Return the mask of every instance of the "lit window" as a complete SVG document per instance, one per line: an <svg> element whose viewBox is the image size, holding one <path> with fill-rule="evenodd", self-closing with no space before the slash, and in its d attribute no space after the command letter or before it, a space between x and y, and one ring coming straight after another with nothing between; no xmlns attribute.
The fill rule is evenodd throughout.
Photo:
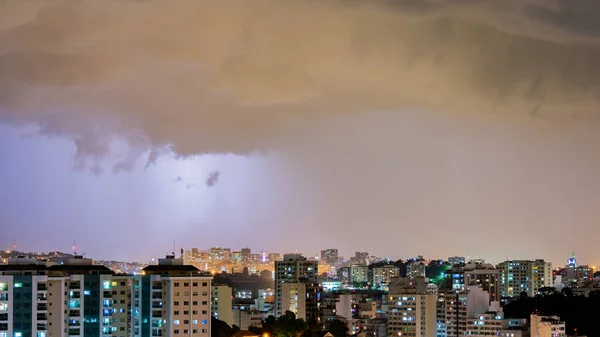
<svg viewBox="0 0 600 337"><path fill-rule="evenodd" d="M203 325L207 324L207 320L205 319L203 319L202 322Z"/></svg>
<svg viewBox="0 0 600 337"><path fill-rule="evenodd" d="M175 320L173 321L174 325L179 325L180 321L179 320Z"/></svg>
<svg viewBox="0 0 600 337"><path fill-rule="evenodd" d="M198 320L192 320L192 324L198 324Z"/></svg>
<svg viewBox="0 0 600 337"><path fill-rule="evenodd" d="M22 283L15 283L14 286L16 288L20 288L22 287ZM19 333L15 333L15 337L17 334L21 335L20 331Z"/></svg>
<svg viewBox="0 0 600 337"><path fill-rule="evenodd" d="M103 289L111 289L111 282L109 281L103 281Z"/></svg>

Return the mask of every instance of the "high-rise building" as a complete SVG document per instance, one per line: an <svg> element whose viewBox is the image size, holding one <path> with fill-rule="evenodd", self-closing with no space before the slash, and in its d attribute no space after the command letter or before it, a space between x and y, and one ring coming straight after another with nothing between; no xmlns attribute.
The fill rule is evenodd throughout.
<svg viewBox="0 0 600 337"><path fill-rule="evenodd" d="M466 335L468 331L478 324L473 322L485 321L487 316L484 317L479 314L489 313L490 306L489 293L480 286L473 286L457 291L451 291L445 294L446 328L447 336ZM493 315L494 319L498 316Z"/></svg>
<svg viewBox="0 0 600 337"><path fill-rule="evenodd" d="M321 256L320 258L321 262L331 266L336 266L338 262L338 249L326 249L321 251Z"/></svg>
<svg viewBox="0 0 600 337"><path fill-rule="evenodd" d="M428 293L427 288L427 284L424 278L413 279L407 278L396 278L389 284L388 303L388 313L387 336L431 337L436 336L436 310L437 294Z"/></svg>
<svg viewBox="0 0 600 337"><path fill-rule="evenodd" d="M447 287L453 290L459 290L464 289L467 287L480 285L484 291L488 292L490 296L490 301L496 301L500 299L501 272L491 264L479 262L470 262L467 264L456 265L445 271L445 276L447 283Z"/></svg>
<svg viewBox="0 0 600 337"><path fill-rule="evenodd" d="M365 265L351 265L350 268L350 272L349 276L351 284L352 283L364 283L368 282L368 267Z"/></svg>
<svg viewBox="0 0 600 337"><path fill-rule="evenodd" d="M553 283L552 272L552 264L539 259L534 261L526 260L520 260L506 261L499 264L498 268L501 272L501 296L507 298L519 296L521 293L525 293L529 296L534 296L539 293L539 288L552 287Z"/></svg>
<svg viewBox="0 0 600 337"><path fill-rule="evenodd" d="M249 248L242 248L241 251L241 260L243 264L247 264L247 263L251 262L251 249Z"/></svg>
<svg viewBox="0 0 600 337"><path fill-rule="evenodd" d="M385 265L381 267L377 267L372 269L372 283L373 287L378 288L386 289L391 280L392 279L400 276L400 269L393 265Z"/></svg>
<svg viewBox="0 0 600 337"><path fill-rule="evenodd" d="M143 275L137 275L133 277L133 330L132 337L162 336L171 337L177 336L206 337L210 336L211 308L211 283L212 277L203 275L196 267L183 264L183 259L177 259L173 256L168 256L164 259L160 259L158 265L151 265L143 269Z"/></svg>
<svg viewBox="0 0 600 337"><path fill-rule="evenodd" d="M424 278L426 277L425 273L426 267L425 263L421 261L412 261L408 263L407 264L407 274L406 276L410 278Z"/></svg>
<svg viewBox="0 0 600 337"><path fill-rule="evenodd" d="M58 265L24 257L9 260L7 265L0 266L0 337L23 337L32 336L45 337L94 335L99 336L127 336L127 292L121 295L121 281L127 283L127 277L115 277L111 270L103 266L93 265L91 260L78 255Z"/></svg>
<svg viewBox="0 0 600 337"><path fill-rule="evenodd" d="M355 264L364 265L368 265L370 261L369 253L367 252L355 252L355 256L350 259L350 262Z"/></svg>
<svg viewBox="0 0 600 337"><path fill-rule="evenodd" d="M275 311L276 317L281 316L288 309L284 307L283 297L290 295L284 292L284 284L289 283L301 283L306 284L306 290L309 296L306 300L305 306L306 310L305 314L306 320L310 322L319 320L320 300L320 288L318 282L318 262L308 260L300 254L286 254L282 261L275 261Z"/></svg>
<svg viewBox="0 0 600 337"><path fill-rule="evenodd" d="M213 317L226 323L230 326L233 324L232 301L233 296L231 287L227 285L213 285L211 295L211 309Z"/></svg>

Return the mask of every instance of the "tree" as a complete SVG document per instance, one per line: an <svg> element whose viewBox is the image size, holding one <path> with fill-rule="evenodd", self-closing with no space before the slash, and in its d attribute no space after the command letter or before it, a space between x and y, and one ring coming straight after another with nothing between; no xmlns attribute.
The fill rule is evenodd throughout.
<svg viewBox="0 0 600 337"><path fill-rule="evenodd" d="M344 321L337 319L333 319L335 320L330 321L328 325L328 331L336 337L347 337L349 329L347 325Z"/></svg>
<svg viewBox="0 0 600 337"><path fill-rule="evenodd" d="M290 311L286 311L284 315L280 316L271 326L272 334L276 337L299 337L303 335L308 329L308 325L305 321L301 319L297 319L295 314Z"/></svg>
<svg viewBox="0 0 600 337"><path fill-rule="evenodd" d="M232 335L240 330L239 327L235 326L231 327L226 323L213 317L211 317L211 337L231 337Z"/></svg>

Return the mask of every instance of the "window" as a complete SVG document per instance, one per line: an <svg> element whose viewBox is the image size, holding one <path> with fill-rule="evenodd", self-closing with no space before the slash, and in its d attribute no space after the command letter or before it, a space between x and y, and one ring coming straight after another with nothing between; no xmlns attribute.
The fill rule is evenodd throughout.
<svg viewBox="0 0 600 337"><path fill-rule="evenodd" d="M174 315L179 315L179 311L174 311Z"/></svg>
<svg viewBox="0 0 600 337"><path fill-rule="evenodd" d="M202 314L205 315L207 314L207 310L202 310Z"/></svg>
<svg viewBox="0 0 600 337"><path fill-rule="evenodd" d="M179 301L174 301L174 305L177 306L179 305Z"/></svg>
<svg viewBox="0 0 600 337"><path fill-rule="evenodd" d="M189 311L184 311L184 315L189 315Z"/></svg>
<svg viewBox="0 0 600 337"><path fill-rule="evenodd" d="M189 296L189 292L184 292L184 296Z"/></svg>
<svg viewBox="0 0 600 337"><path fill-rule="evenodd" d="M184 334L189 334L189 330L185 329L184 332Z"/></svg>
<svg viewBox="0 0 600 337"><path fill-rule="evenodd" d="M198 324L198 320L192 320L192 324Z"/></svg>
<svg viewBox="0 0 600 337"><path fill-rule="evenodd" d="M173 321L174 325L179 325L180 323L180 321L179 320L175 320Z"/></svg>
<svg viewBox="0 0 600 337"><path fill-rule="evenodd" d="M203 319L202 322L203 325L207 324L207 320L205 319Z"/></svg>
<svg viewBox="0 0 600 337"><path fill-rule="evenodd" d="M183 304L184 302L184 306L189 306L189 301L184 301Z"/></svg>
<svg viewBox="0 0 600 337"><path fill-rule="evenodd" d="M208 286L207 285L207 282L203 282L202 285L204 287Z"/></svg>
<svg viewBox="0 0 600 337"><path fill-rule="evenodd" d="M207 301L202 301L202 305L207 305Z"/></svg>
<svg viewBox="0 0 600 337"><path fill-rule="evenodd" d="M193 334L197 334L198 333L198 329L193 329L192 332L193 330Z"/></svg>
<svg viewBox="0 0 600 337"><path fill-rule="evenodd" d="M174 285L174 287L179 287L179 283L177 282L175 282Z"/></svg>
<svg viewBox="0 0 600 337"><path fill-rule="evenodd" d="M202 296L208 296L208 292L202 292Z"/></svg>
<svg viewBox="0 0 600 337"><path fill-rule="evenodd" d="M179 334L179 330L174 330L174 334Z"/></svg>
<svg viewBox="0 0 600 337"><path fill-rule="evenodd" d="M197 311L195 310L193 310L192 313L193 315L197 315Z"/></svg>
<svg viewBox="0 0 600 337"><path fill-rule="evenodd" d="M23 286L22 283L15 283L14 286L14 288L21 288ZM21 333L16 333L15 332L15 337L18 335L16 334L19 334L20 337Z"/></svg>
<svg viewBox="0 0 600 337"><path fill-rule="evenodd" d="M202 333L206 333L206 329L202 329Z"/></svg>
<svg viewBox="0 0 600 337"><path fill-rule="evenodd" d="M174 292L174 296L179 296L179 292Z"/></svg>
<svg viewBox="0 0 600 337"><path fill-rule="evenodd" d="M192 296L198 296L199 293L197 292L193 292Z"/></svg>
<svg viewBox="0 0 600 337"><path fill-rule="evenodd" d="M185 325L189 324L189 320L184 320L184 323L182 324L187 324Z"/></svg>
<svg viewBox="0 0 600 337"><path fill-rule="evenodd" d="M198 285L197 281L196 283L195 281L193 284L194 287L197 287Z"/></svg>

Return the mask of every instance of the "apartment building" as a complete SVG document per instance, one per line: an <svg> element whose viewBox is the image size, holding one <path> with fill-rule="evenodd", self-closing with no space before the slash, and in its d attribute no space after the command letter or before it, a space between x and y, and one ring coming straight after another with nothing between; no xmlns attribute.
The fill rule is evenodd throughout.
<svg viewBox="0 0 600 337"><path fill-rule="evenodd" d="M431 337L436 336L436 310L437 294L432 294L427 292L427 284L423 278L416 279L404 278L397 278L392 280L389 286L388 301L388 313L387 336L414 337Z"/></svg>
<svg viewBox="0 0 600 337"><path fill-rule="evenodd" d="M319 310L320 312L320 287L318 283L318 262L308 260L300 254L285 254L283 261L275 261L275 315L279 318L287 309L284 305L283 299L291 297L289 293L290 288L286 286L286 293L284 293L284 284L291 283L295 284L300 283L306 284L305 290L308 297L305 300L305 314L306 320L310 322L318 322L320 319Z"/></svg>
<svg viewBox="0 0 600 337"><path fill-rule="evenodd" d="M143 269L143 275L137 275L133 277L132 336L146 337L151 336L182 337L186 336L195 337L210 337L211 307L211 277L200 272L196 267L189 265L184 265L182 259L177 259L173 256L168 256L155 265L150 265Z"/></svg>

